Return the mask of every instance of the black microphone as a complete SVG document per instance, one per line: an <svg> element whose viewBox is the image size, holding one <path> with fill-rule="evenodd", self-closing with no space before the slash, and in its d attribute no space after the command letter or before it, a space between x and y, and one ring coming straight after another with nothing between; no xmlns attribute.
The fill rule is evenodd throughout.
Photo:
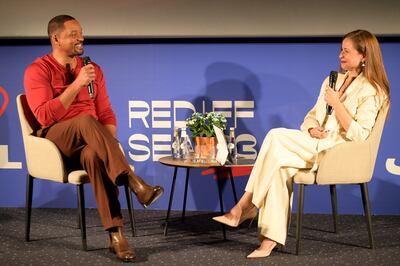
<svg viewBox="0 0 400 266"><path fill-rule="evenodd" d="M338 74L338 72L336 71L331 71L329 77L329 87L331 87L334 91L335 89L335 85L337 80ZM331 106L327 104L326 107L326 114L329 115L332 113L332 106Z"/></svg>
<svg viewBox="0 0 400 266"><path fill-rule="evenodd" d="M94 88L93 81L91 81L88 85L88 90L90 98L93 99L94 97ZM83 62L84 66L85 66L91 63L91 61L90 57L83 57Z"/></svg>

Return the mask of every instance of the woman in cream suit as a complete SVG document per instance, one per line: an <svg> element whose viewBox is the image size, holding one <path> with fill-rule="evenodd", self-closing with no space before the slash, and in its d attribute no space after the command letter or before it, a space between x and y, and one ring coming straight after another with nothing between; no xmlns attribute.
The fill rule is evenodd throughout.
<svg viewBox="0 0 400 266"><path fill-rule="evenodd" d="M383 63L379 44L375 36L364 30L357 30L347 34L343 37L340 55L340 67L344 74L339 74L335 88L329 88L327 77L322 84L320 93L315 105L306 116L300 130L278 128L270 130L264 141L242 197L229 213L212 219L230 226L236 227L245 220L254 218L259 208L258 222L260 246L246 257L253 258L269 256L272 250L277 244L284 245L286 239L288 218L290 213L293 178L298 169L307 169L316 170L318 166L317 159L318 153L340 143L348 141L356 141L365 140L369 135L374 125L377 114L384 102L389 100L389 86ZM327 115L326 108L327 103L334 109L331 115Z"/></svg>

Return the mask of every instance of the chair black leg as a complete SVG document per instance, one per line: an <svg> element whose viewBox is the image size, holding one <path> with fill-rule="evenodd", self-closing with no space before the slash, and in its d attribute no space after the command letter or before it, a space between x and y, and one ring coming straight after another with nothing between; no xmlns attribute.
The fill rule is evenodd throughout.
<svg viewBox="0 0 400 266"><path fill-rule="evenodd" d="M370 207L369 200L368 190L367 183L361 183L360 186L362 197L364 209L367 225L369 237L369 240L370 248L373 249L375 248L373 235L372 228L372 223Z"/></svg>
<svg viewBox="0 0 400 266"><path fill-rule="evenodd" d="M292 210L293 209L289 208L287 222L287 237L289 234L290 226L291 224L292 214Z"/></svg>
<svg viewBox="0 0 400 266"><path fill-rule="evenodd" d="M334 224L334 233L338 233L338 223L337 206L337 200L336 189L336 185L330 185L331 202L332 206L332 212Z"/></svg>
<svg viewBox="0 0 400 266"><path fill-rule="evenodd" d="M286 230L287 228L287 232L286 236L288 237L289 235L290 223L291 225L292 212L291 214L292 209L290 208L289 208L287 221L287 225ZM280 246L279 249L281 252L284 252L285 248L285 245L279 245Z"/></svg>
<svg viewBox="0 0 400 266"><path fill-rule="evenodd" d="M131 191L128 185L124 185L124 187L126 198L128 209L130 222L131 226L132 236L135 237L136 235L136 224L134 214L134 209L132 201L132 196Z"/></svg>
<svg viewBox="0 0 400 266"><path fill-rule="evenodd" d="M184 198L182 213L182 217L181 219L183 224L184 222L186 208L187 196L188 184L189 178L190 168L187 168L186 171L186 179L185 183Z"/></svg>
<svg viewBox="0 0 400 266"><path fill-rule="evenodd" d="M82 184L78 184L77 187L78 201L79 217L81 233L82 243L83 250L87 250L86 230L85 211L84 189L84 185Z"/></svg>
<svg viewBox="0 0 400 266"><path fill-rule="evenodd" d="M300 254L299 253L300 247L301 234L302 228L302 223L304 204L304 184L299 184L298 187L298 201L297 216L296 235L296 255Z"/></svg>
<svg viewBox="0 0 400 266"><path fill-rule="evenodd" d="M80 214L78 210L77 221L77 228L80 229L81 227L81 225ZM79 193L77 193L77 206L79 211L79 203L80 205L79 201L80 203L79 197ZM77 190L78 192L78 187Z"/></svg>
<svg viewBox="0 0 400 266"><path fill-rule="evenodd" d="M32 201L33 185L34 179L31 175L27 174L26 185L26 203L25 210L26 208L26 213L25 236L25 240L28 241L30 240L30 229L31 219Z"/></svg>

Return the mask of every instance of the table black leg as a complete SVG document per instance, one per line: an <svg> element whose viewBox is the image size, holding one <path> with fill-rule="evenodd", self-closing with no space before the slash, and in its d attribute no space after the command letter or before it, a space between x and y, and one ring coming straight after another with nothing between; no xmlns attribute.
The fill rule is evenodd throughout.
<svg viewBox="0 0 400 266"><path fill-rule="evenodd" d="M178 167L175 167L173 179L171 189L169 201L167 214L166 219L164 230L164 236L168 235L167 234L168 226L168 222L170 214L171 208L173 197L174 192L175 184L177 173L177 171Z"/></svg>
<svg viewBox="0 0 400 266"><path fill-rule="evenodd" d="M235 187L234 180L232 172L232 167L230 167L229 170L230 177L232 189L235 203L235 206L238 202L237 195Z"/></svg>
<svg viewBox="0 0 400 266"><path fill-rule="evenodd" d="M190 168L187 168L186 173L185 189L184 194L184 198L182 214L182 223L184 223L185 214L186 206L187 196L188 184L189 178Z"/></svg>
<svg viewBox="0 0 400 266"><path fill-rule="evenodd" d="M225 214L224 213L223 203L222 194L222 179L221 177L219 168L215 168L216 170L217 178L218 194L219 192L220 209L221 215ZM225 241L226 239L226 232L225 225L222 224L221 227L222 225L223 237Z"/></svg>

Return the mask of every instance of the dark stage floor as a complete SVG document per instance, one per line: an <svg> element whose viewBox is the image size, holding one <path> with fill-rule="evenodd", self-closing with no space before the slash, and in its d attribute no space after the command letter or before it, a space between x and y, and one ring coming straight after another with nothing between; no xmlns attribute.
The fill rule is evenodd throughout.
<svg viewBox="0 0 400 266"><path fill-rule="evenodd" d="M258 244L256 222L249 230L246 223L237 229L228 229L227 234L228 241L223 241L220 225L211 220L213 213L195 212L187 212L185 223L181 224L180 212L172 212L173 219L169 226L168 237L163 235L163 223L167 211L157 211L135 210L137 236L132 238L128 223L126 223L126 234L131 244L135 246L137 254L136 264L143 265L263 265L267 264L282 265L400 265L400 216L373 216L373 222L376 250L368 249L368 234L363 216L343 215L339 216L339 234L332 233L332 221L330 215L304 215L302 248L300 256L295 256L295 216L293 219L285 250L276 250L267 258L251 260L245 258ZM88 251L83 251L81 247L80 231L77 227L77 209L32 209L31 242L24 241L25 211L20 208L0 208L0 265L105 265L122 264L107 250L107 234L103 231L96 209L86 209L87 225ZM125 209L123 214L128 217Z"/></svg>

